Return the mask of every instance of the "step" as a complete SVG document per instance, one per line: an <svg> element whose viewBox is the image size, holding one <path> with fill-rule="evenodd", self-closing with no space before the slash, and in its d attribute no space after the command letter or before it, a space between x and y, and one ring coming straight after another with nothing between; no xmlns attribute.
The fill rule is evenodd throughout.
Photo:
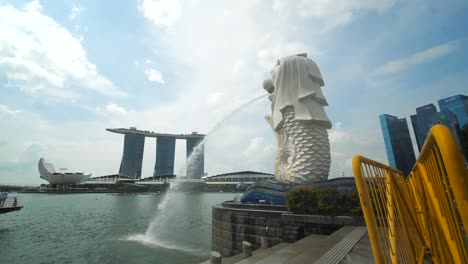
<svg viewBox="0 0 468 264"><path fill-rule="evenodd" d="M367 231L365 227L345 226L328 237L319 243L312 245L306 250L302 252L287 262L293 264L310 263L318 263L322 264L327 263L339 263L358 242Z"/></svg>
<svg viewBox="0 0 468 264"><path fill-rule="evenodd" d="M325 254L317 261L314 263L318 264L339 263L353 248L361 239L362 237L367 231L366 227L356 227L352 232L337 244L329 251Z"/></svg>
<svg viewBox="0 0 468 264"><path fill-rule="evenodd" d="M316 256L320 257L332 248L336 244L349 234L350 232L354 230L355 226L345 226L329 236L313 234L292 244L289 246L255 263L260 264L273 264L288 263L300 256L306 253L308 256ZM300 258L294 263L310 263L310 257L308 259Z"/></svg>
<svg viewBox="0 0 468 264"><path fill-rule="evenodd" d="M254 252L252 256L241 261L236 263L237 264L250 264L262 259L274 253L275 252L280 250L292 244L283 242L276 245L267 249L260 249Z"/></svg>
<svg viewBox="0 0 468 264"><path fill-rule="evenodd" d="M292 244L283 242L271 247L266 249L262 249L260 248L252 252L252 256L248 258L244 258L243 253L241 253L231 257L223 257L222 260L222 264L252 263L255 263L253 262L248 262L250 261L245 262L243 261L248 260L255 259L255 261L275 252L276 251L281 249ZM199 264L210 264L210 260L207 260Z"/></svg>
<svg viewBox="0 0 468 264"><path fill-rule="evenodd" d="M343 260L342 263L346 264L349 263L375 263L371 246L370 241L368 235L368 233L365 233L361 239L352 249L346 256Z"/></svg>
<svg viewBox="0 0 468 264"><path fill-rule="evenodd" d="M279 250L268 256L254 263L259 264L276 264L285 263L299 254L313 245L319 243L327 236L324 235L312 234L303 239L300 240L284 248Z"/></svg>

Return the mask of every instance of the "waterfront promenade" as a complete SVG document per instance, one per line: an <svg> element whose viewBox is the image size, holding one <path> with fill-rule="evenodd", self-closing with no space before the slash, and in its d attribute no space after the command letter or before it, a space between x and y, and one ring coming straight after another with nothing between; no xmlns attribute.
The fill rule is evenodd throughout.
<svg viewBox="0 0 468 264"><path fill-rule="evenodd" d="M235 256L221 259L221 264L279 264L288 263L292 264L313 263L321 264L330 263L374 263L366 227L359 226L345 226L330 235L312 234L296 242L292 243L282 242L271 247L267 248L259 248L246 256L246 251ZM210 264L212 260L207 260L201 264ZM211 254L216 255L216 253Z"/></svg>

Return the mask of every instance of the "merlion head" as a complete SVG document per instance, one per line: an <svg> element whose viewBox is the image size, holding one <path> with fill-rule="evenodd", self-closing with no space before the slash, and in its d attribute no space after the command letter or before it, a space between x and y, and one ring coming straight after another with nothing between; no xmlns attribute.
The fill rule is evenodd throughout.
<svg viewBox="0 0 468 264"><path fill-rule="evenodd" d="M263 88L270 94L269 98L272 103L272 112L271 116L267 116L267 120L276 132L283 126L283 113L286 107L290 106L294 108L295 116L295 120L314 123L327 129L331 128L331 123L326 114L323 108L328 105L327 101L322 93L321 88L324 84L320 71L316 63L308 58L306 54L299 54L279 59L272 71L272 76L263 82Z"/></svg>

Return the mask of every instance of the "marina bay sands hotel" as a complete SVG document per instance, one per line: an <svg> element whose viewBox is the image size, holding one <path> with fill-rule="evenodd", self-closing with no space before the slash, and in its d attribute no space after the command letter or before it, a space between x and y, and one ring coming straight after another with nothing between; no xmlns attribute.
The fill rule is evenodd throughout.
<svg viewBox="0 0 468 264"><path fill-rule="evenodd" d="M134 127L130 127L130 129L123 128L105 129L110 132L117 133L125 135L123 153L119 173L121 175L127 176L138 179L141 178L142 165L144 149L145 137L152 137L156 138L156 159L153 176L174 175L175 147L176 139L186 139L186 154L187 158L186 167L186 176L190 179L200 179L204 173L204 145L197 146L203 141L205 135L194 132L191 134L174 134L154 133L154 132L138 130ZM190 156L195 150L196 152L191 158Z"/></svg>

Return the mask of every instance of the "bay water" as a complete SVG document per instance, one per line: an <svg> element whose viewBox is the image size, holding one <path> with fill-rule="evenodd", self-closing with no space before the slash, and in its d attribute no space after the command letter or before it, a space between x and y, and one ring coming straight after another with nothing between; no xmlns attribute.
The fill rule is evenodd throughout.
<svg viewBox="0 0 468 264"><path fill-rule="evenodd" d="M170 192L152 195L74 194L18 194L24 207L21 211L0 215L0 264L31 263L154 263L198 263L208 258L211 247L211 206L223 201L232 200L236 194L232 193L189 193Z"/></svg>

